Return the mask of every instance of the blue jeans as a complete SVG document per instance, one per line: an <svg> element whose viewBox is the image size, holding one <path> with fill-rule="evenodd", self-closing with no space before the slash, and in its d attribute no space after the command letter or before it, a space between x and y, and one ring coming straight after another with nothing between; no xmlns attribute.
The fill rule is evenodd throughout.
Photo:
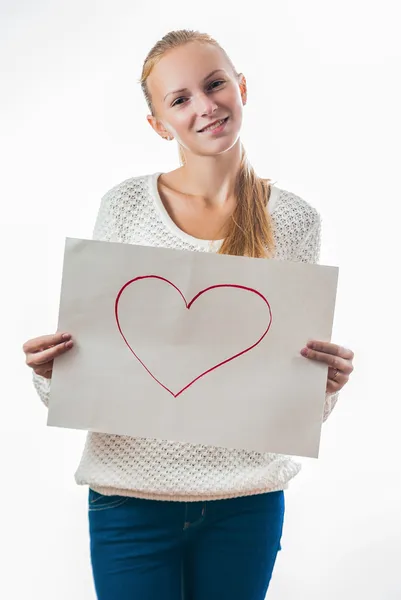
<svg viewBox="0 0 401 600"><path fill-rule="evenodd" d="M146 500L122 496L106 496L89 489L89 526L92 569L98 600L263 600L269 585L281 539L285 506L283 491L274 492L231 499L200 502L185 502Z"/></svg>

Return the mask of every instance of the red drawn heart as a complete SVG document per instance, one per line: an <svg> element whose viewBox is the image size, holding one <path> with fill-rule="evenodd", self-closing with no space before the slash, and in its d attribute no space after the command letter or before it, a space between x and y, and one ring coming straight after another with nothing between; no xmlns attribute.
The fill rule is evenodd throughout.
<svg viewBox="0 0 401 600"><path fill-rule="evenodd" d="M166 278L155 275L147 275L143 276L139 276L125 283L118 293L115 303L115 316L118 329L126 344L132 353L149 374L159 385L176 398L202 377L253 349L259 345L269 331L272 321L272 313L270 305L265 296L255 289L237 284L221 284L213 285L204 289L199 292L188 302L179 288ZM120 323L118 312L119 301L124 290L130 285L144 279L157 279L163 281L173 287L180 295L185 303L185 307L189 310L196 300L201 296L212 289L221 288L235 288L244 290L257 295L266 303L269 311L269 321L265 330L259 339L255 343L213 366L200 374L191 381L176 393L175 393L162 383L148 368L136 353L130 345L123 332Z"/></svg>

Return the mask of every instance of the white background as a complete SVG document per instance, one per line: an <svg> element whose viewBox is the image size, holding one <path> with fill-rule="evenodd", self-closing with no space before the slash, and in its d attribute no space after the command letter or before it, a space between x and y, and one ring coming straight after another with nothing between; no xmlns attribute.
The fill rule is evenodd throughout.
<svg viewBox="0 0 401 600"><path fill-rule="evenodd" d="M76 487L73 476L81 454L85 432L46 428L46 411L34 392L21 349L24 340L56 329L64 236L90 238L101 195L124 178L178 167L177 147L158 138L146 121L147 110L138 82L144 57L154 42L170 30L185 27L208 32L218 39L248 80L249 91L242 139L257 173L306 199L320 211L323 219L322 263L341 267L333 340L355 351L355 372L324 428L320 460L303 460L304 467L286 494L287 507L284 537L268 597L272 600L332 600L336 599L393 600L401 597L401 536L399 336L399 261L400 153L401 55L397 1L340 0L335 3L293 0L183 3L154 1L150 4L119 0L110 1L0 0L1 205L1 347L2 387L0 452L1 460L1 562L0 596L8 599L94 599L89 559L86 504L88 489Z"/></svg>

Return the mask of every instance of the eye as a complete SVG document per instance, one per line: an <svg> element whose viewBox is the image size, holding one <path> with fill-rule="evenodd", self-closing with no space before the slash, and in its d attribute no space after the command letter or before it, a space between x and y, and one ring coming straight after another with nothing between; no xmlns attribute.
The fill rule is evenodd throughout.
<svg viewBox="0 0 401 600"><path fill-rule="evenodd" d="M210 90L210 88L215 89L225 83L225 80L215 80L217 81L213 81L208 87ZM181 101L187 99L184 97L179 97L173 102L171 106L173 107L177 105L181 105L183 103L179 101ZM214 86L213 88L211 87ZM217 87L216 85L217 83Z"/></svg>
<svg viewBox="0 0 401 600"><path fill-rule="evenodd" d="M220 85L226 82L223 80L217 80L213 82L209 85L211 86L214 86L216 84Z"/></svg>
<svg viewBox="0 0 401 600"><path fill-rule="evenodd" d="M173 107L179 104L182 104L178 102L181 100L183 100L186 98L182 97L177 98L174 102L173 102L171 106Z"/></svg>

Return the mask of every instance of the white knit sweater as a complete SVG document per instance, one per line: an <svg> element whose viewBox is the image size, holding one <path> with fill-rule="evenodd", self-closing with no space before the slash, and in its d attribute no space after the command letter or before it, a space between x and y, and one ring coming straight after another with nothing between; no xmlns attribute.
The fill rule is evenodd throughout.
<svg viewBox="0 0 401 600"><path fill-rule="evenodd" d="M89 432L81 460L75 476L77 484L86 485L103 494L119 494L151 499L186 501L220 499L286 489L289 481L300 471L301 465L293 461L289 456L158 440ZM216 251L218 244L195 238L183 232L172 221L163 205L157 189L157 179L160 173L127 179L103 195L92 239L196 251ZM321 219L316 209L295 194L273 186L268 208L272 218L276 245L275 259L316 263L319 259ZM49 403L50 381L34 374L34 384L45 406ZM338 398L338 394L327 395L323 419L327 419Z"/></svg>

